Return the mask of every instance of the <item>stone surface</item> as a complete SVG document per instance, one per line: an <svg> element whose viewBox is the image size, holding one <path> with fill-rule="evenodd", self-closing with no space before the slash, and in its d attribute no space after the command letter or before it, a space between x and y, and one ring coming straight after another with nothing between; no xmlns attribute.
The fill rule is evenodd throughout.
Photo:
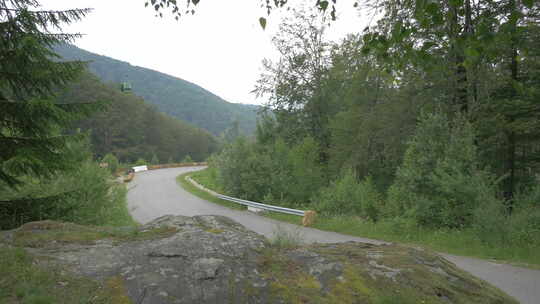
<svg viewBox="0 0 540 304"><path fill-rule="evenodd" d="M28 223L19 229L0 233L0 246L23 246L47 267L51 263L77 275L105 282L115 278L122 283L127 294L133 303L150 304L173 303L423 303L517 303L493 287L458 270L453 264L424 250L394 245L376 245L353 242L338 244L319 244L278 249L265 238L222 216L164 216L136 229L130 228L105 230L101 228L51 222Z"/></svg>

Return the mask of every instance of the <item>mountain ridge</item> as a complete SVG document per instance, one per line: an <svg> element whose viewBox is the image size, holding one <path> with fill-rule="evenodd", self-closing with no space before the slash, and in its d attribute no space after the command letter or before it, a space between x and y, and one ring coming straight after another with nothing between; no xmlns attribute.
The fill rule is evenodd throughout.
<svg viewBox="0 0 540 304"><path fill-rule="evenodd" d="M226 130L234 126L235 121L238 121L240 132L247 135L252 134L256 127L256 119L259 106L246 104L232 103L227 101L215 94L192 82L167 74L147 68L133 65L128 62L97 54L84 50L73 45L57 45L54 50L65 60L80 60L89 62L88 67L90 72L99 77L103 82L114 83L127 82L131 83L134 94L141 96L149 103L155 106L158 110L196 126L207 130L215 135L220 135Z"/></svg>

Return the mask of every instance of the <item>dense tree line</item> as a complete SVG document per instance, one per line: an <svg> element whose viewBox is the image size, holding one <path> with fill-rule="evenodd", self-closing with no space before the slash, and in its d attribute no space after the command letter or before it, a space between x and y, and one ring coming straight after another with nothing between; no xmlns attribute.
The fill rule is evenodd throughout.
<svg viewBox="0 0 540 304"><path fill-rule="evenodd" d="M178 162L189 156L196 161L202 161L217 149L217 141L210 133L192 126L160 112L154 107L145 103L143 99L131 93L125 93L113 85L109 86L104 84L95 76L89 73L85 73L63 91L58 97L60 101L82 102L90 100L106 102L106 109L76 123L75 128L90 132L91 145L96 158L100 159L108 153L112 153L122 162L133 163L139 159L163 163L170 162Z"/></svg>
<svg viewBox="0 0 540 304"><path fill-rule="evenodd" d="M239 139L212 159L215 176L230 195L306 209L314 209L325 215L356 215L366 220L378 221L406 220L425 227L451 229L474 229L485 241L514 242L528 246L540 245L540 187L539 183L540 147L540 107L539 6L531 1L461 1L437 2L389 0L375 3L384 13L377 26L366 29L362 35L352 35L338 43L330 43L324 38L326 21L318 14L296 13L295 17L285 21L274 41L282 57L276 62L264 61L265 71L258 82L257 93L269 96L268 115L260 121L254 140Z"/></svg>

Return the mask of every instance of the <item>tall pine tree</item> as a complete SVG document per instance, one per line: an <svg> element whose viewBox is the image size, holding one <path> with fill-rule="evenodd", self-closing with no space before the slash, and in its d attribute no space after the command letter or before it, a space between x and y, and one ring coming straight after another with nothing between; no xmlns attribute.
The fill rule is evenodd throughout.
<svg viewBox="0 0 540 304"><path fill-rule="evenodd" d="M61 27L80 20L89 13L90 9L80 9L61 11L41 11L39 2L35 0L0 0L0 190L5 187L14 188L21 184L21 176L47 177L56 172L67 169L72 163L69 159L66 146L77 135L67 135L64 130L68 127L70 122L91 110L96 106L77 104L60 104L55 102L54 93L69 82L75 79L84 68L84 62L61 62L59 56L51 50L52 46L59 43L69 43L81 35L61 33Z"/></svg>

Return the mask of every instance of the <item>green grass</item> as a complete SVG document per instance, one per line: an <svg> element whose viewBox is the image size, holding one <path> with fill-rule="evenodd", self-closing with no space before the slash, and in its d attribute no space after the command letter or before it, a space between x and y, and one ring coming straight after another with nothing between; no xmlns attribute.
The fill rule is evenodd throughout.
<svg viewBox="0 0 540 304"><path fill-rule="evenodd" d="M533 268L540 268L540 248L521 246L499 247L483 243L471 229L465 230L432 230L409 223L390 220L374 223L354 217L334 217L330 218L320 218L314 223L313 228L341 233L350 235L413 245L420 245L435 251L457 255L474 257L508 263L512 263ZM283 221L299 224L299 220L287 216L270 214L269 217Z"/></svg>
<svg viewBox="0 0 540 304"><path fill-rule="evenodd" d="M139 227L124 227L120 228L114 227L92 226L86 226L69 223L65 223L52 221L41 221L28 223L20 227L17 231L13 233L13 238L11 242L14 246L36 248L54 246L70 243L79 244L95 244L96 241L107 239L116 243L132 241L137 241L162 238L170 236L179 231L175 228L169 227L161 227L148 230L143 230Z"/></svg>
<svg viewBox="0 0 540 304"><path fill-rule="evenodd" d="M125 184L113 184L109 190L109 199L101 201L95 204L87 203L83 205L77 206L78 210L68 217L56 217L44 218L47 219L70 222L83 225L110 226L118 227L129 226L134 226L138 225L130 215L127 205L127 189Z"/></svg>
<svg viewBox="0 0 540 304"><path fill-rule="evenodd" d="M407 221L388 220L375 223L351 216L341 217L318 217L315 221L313 228L355 236L422 246L440 252L445 252L450 254L488 259L533 268L540 268L540 248L529 246L495 246L482 242L472 230L436 230L424 228ZM228 207L238 208L238 205L217 199L208 193L197 188L186 181L180 184L190 192L208 201L215 202ZM205 169L195 173L188 173L181 176L182 181L187 174L210 190L215 183L209 171ZM276 220L301 225L302 218L297 216L266 211L263 215Z"/></svg>
<svg viewBox="0 0 540 304"><path fill-rule="evenodd" d="M193 179L193 172L188 172L177 177L177 183L183 187L187 191L203 199L220 205L229 208L239 210L245 210L246 208L245 206L233 203L228 201L222 200L212 195L205 191L198 188L184 178L190 175ZM202 185L209 189L212 189L202 182L198 182ZM206 170L201 170L206 172ZM197 173L201 171L196 172Z"/></svg>
<svg viewBox="0 0 540 304"><path fill-rule="evenodd" d="M133 219L130 215L127 204L127 187L123 184L121 185L117 185L112 194L114 197L113 203L108 206L104 208L102 214L105 220L104 221L103 226L112 226L116 227L129 226L135 226L139 224Z"/></svg>
<svg viewBox="0 0 540 304"><path fill-rule="evenodd" d="M193 179L196 180L198 183L204 186L209 189L211 189L219 193L224 193L224 192L221 186L216 180L215 175L216 174L215 169L207 167L206 169L198 171L192 172L188 175Z"/></svg>
<svg viewBox="0 0 540 304"><path fill-rule="evenodd" d="M75 304L79 303L112 304L127 304L132 303L125 294L125 289L109 283L103 284L90 280L72 276L53 265L45 267L39 265L48 263L44 260L38 260L27 253L23 248L9 248L0 246L0 271L2 275L0 279L0 303L12 304Z"/></svg>

